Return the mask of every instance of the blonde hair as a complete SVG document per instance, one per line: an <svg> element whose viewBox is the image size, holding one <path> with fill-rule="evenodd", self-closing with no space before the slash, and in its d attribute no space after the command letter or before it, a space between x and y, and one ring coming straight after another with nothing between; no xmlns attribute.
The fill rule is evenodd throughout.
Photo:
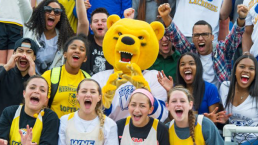
<svg viewBox="0 0 258 145"><path fill-rule="evenodd" d="M194 145L196 145L195 141L194 130L195 128L195 124L196 118L193 110L189 110L188 115L188 120L190 132L190 135L192 139ZM194 101L194 99L190 92L185 88L182 86L175 86L174 88L170 89L168 93L167 101L169 104L170 95L175 91L180 91L184 93L184 95L185 93L189 102L192 101Z"/></svg>
<svg viewBox="0 0 258 145"><path fill-rule="evenodd" d="M105 116L103 112L103 109L102 100L101 100L96 104L95 111L98 116L100 120L100 125L99 136L99 140L102 140L100 141L104 140L104 134L103 130L105 121ZM84 81L91 81L96 83L98 88L97 89L98 93L99 91L99 95L102 95L101 88L98 82L92 79L90 79L86 78L82 80L79 84L77 88L77 94L79 90L81 85Z"/></svg>

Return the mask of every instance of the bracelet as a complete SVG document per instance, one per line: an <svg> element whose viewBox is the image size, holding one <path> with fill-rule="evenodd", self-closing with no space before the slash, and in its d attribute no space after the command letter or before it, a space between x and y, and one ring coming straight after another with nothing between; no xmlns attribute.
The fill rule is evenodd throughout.
<svg viewBox="0 0 258 145"><path fill-rule="evenodd" d="M241 20L245 20L246 18L247 17L243 18L237 17Z"/></svg>

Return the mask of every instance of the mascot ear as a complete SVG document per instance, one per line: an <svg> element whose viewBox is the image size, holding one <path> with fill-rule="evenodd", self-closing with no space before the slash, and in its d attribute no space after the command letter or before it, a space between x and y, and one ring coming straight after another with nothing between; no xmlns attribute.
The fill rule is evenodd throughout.
<svg viewBox="0 0 258 145"><path fill-rule="evenodd" d="M109 29L113 24L119 20L120 20L120 17L117 15L112 15L108 17L107 22L107 28Z"/></svg>
<svg viewBox="0 0 258 145"><path fill-rule="evenodd" d="M159 41L162 37L163 37L165 29L162 23L155 21L150 24L156 35Z"/></svg>

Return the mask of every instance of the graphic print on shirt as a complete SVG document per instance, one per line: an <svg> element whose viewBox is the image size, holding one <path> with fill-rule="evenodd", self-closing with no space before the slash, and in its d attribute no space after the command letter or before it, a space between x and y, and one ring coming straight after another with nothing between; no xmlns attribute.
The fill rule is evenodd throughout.
<svg viewBox="0 0 258 145"><path fill-rule="evenodd" d="M120 88L119 87L118 93L119 91L119 98L120 106L121 110L128 110L128 106L129 98L132 92L135 90L133 85L127 85L125 86L124 86Z"/></svg>
<svg viewBox="0 0 258 145"><path fill-rule="evenodd" d="M71 139L70 145L95 145L95 141L93 140L81 140Z"/></svg>
<svg viewBox="0 0 258 145"><path fill-rule="evenodd" d="M216 6L210 3L211 2L214 0L206 0L208 1L204 0L189 0L189 4L193 4L201 6L206 8L212 11L217 12L218 12L218 6Z"/></svg>
<svg viewBox="0 0 258 145"><path fill-rule="evenodd" d="M78 101L77 102L76 95L73 93L69 93L68 101L71 105L75 106L76 105Z"/></svg>
<svg viewBox="0 0 258 145"><path fill-rule="evenodd" d="M106 65L105 67L106 59L103 57L99 56L98 55L95 59L93 67L93 71L94 73L98 73L98 72L106 70Z"/></svg>
<svg viewBox="0 0 258 145"><path fill-rule="evenodd" d="M230 124L233 124L237 126L244 126L257 127L258 125L254 123L254 120L253 119L242 115L237 113L234 113L230 118L229 120ZM238 142L240 143L245 141L247 140L251 140L255 138L256 138L257 134L248 133L250 134L246 135L246 133L237 133L235 137L237 141Z"/></svg>

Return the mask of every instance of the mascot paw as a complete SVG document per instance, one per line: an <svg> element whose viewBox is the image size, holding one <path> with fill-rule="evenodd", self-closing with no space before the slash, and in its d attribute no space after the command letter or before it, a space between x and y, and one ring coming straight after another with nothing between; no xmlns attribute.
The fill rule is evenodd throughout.
<svg viewBox="0 0 258 145"><path fill-rule="evenodd" d="M106 108L110 108L110 106L112 102L114 96L117 88L121 85L127 82L127 80L123 79L119 79L119 76L122 75L122 71L118 71L114 73L110 75L110 76L106 84L102 89L102 95L103 93L102 98L103 106Z"/></svg>
<svg viewBox="0 0 258 145"><path fill-rule="evenodd" d="M128 64L127 66L128 70L129 68L131 72L131 76L127 75L123 75L122 78L127 80L131 82L136 88L136 89L141 88L145 88L149 90L150 92L150 88L148 83L143 76L141 69L137 64L133 63L132 64Z"/></svg>

